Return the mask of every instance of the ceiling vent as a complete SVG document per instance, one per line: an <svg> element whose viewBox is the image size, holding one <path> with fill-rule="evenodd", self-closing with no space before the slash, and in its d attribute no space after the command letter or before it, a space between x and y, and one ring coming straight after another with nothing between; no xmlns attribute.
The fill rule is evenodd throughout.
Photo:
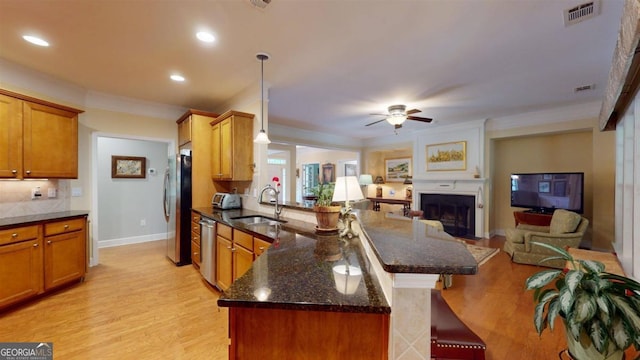
<svg viewBox="0 0 640 360"><path fill-rule="evenodd" d="M580 22L594 17L600 14L600 0L594 0L589 2L588 2L569 9L564 10L563 14L565 26L576 24Z"/></svg>
<svg viewBox="0 0 640 360"><path fill-rule="evenodd" d="M585 91L594 90L595 88L595 84L588 84L590 85L585 85L574 88L574 92L577 93Z"/></svg>
<svg viewBox="0 0 640 360"><path fill-rule="evenodd" d="M250 0L250 3L254 6L263 9L268 5L270 4L271 0Z"/></svg>

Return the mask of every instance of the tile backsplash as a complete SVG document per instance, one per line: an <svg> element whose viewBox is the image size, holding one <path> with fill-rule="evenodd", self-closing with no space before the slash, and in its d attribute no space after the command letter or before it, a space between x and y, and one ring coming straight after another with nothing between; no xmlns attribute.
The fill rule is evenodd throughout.
<svg viewBox="0 0 640 360"><path fill-rule="evenodd" d="M26 180L22 181L14 180L4 180L0 182L0 218L4 218L45 213L63 211L68 211L70 207L70 180ZM41 195L37 200L31 200L32 189L39 187ZM55 197L49 197L49 189L55 189Z"/></svg>

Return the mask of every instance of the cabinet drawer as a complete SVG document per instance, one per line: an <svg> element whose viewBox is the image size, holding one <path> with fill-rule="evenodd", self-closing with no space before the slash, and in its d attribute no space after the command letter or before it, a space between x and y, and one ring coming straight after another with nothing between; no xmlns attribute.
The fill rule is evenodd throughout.
<svg viewBox="0 0 640 360"><path fill-rule="evenodd" d="M3 245L22 241L32 239L38 238L39 225L32 225L32 226L28 226L12 228L10 229L0 230L0 245Z"/></svg>
<svg viewBox="0 0 640 360"><path fill-rule="evenodd" d="M200 233L200 231L201 231L199 222L191 222L191 231L196 233Z"/></svg>
<svg viewBox="0 0 640 360"><path fill-rule="evenodd" d="M201 215L200 214L196 212L192 212L192 222L197 223L199 223L201 219Z"/></svg>
<svg viewBox="0 0 640 360"><path fill-rule="evenodd" d="M229 240L233 239L232 238L232 228L226 225L219 223L217 223L217 235L225 238Z"/></svg>
<svg viewBox="0 0 640 360"><path fill-rule="evenodd" d="M64 233L81 230L85 227L85 218L79 218L75 219L70 219L54 222L44 224L44 236L49 236Z"/></svg>
<svg viewBox="0 0 640 360"><path fill-rule="evenodd" d="M255 238L254 239L254 253L256 257L259 256L268 249L271 245L272 244L268 242L261 239Z"/></svg>
<svg viewBox="0 0 640 360"><path fill-rule="evenodd" d="M197 243L199 246L201 242L200 237L200 233L199 231L197 232L192 231L191 234L191 238L192 242Z"/></svg>
<svg viewBox="0 0 640 360"><path fill-rule="evenodd" d="M234 243L238 244L246 249L250 251L253 251L253 236L247 233L234 229Z"/></svg>
<svg viewBox="0 0 640 360"><path fill-rule="evenodd" d="M191 257L193 265L194 264L198 266L196 267L200 267L201 261L200 243L199 240L196 244L193 240L191 246L192 247L191 251L192 251Z"/></svg>

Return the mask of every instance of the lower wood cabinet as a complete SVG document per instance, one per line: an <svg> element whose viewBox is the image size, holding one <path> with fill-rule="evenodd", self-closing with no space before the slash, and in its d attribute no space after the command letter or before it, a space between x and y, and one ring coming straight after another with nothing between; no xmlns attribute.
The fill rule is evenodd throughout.
<svg viewBox="0 0 640 360"><path fill-rule="evenodd" d="M271 245L267 241L254 237L253 235L220 223L217 223L216 251L216 261L217 271L216 278L217 286L223 291L229 288L234 281L250 269L256 257L263 253Z"/></svg>
<svg viewBox="0 0 640 360"><path fill-rule="evenodd" d="M43 277L43 263L42 240L40 226L33 226L36 236L32 238L0 246L0 287L0 308L13 304L37 295L43 292L44 288ZM15 233L12 230L8 237L18 238L13 234L20 234L20 229L15 229Z"/></svg>
<svg viewBox="0 0 640 360"><path fill-rule="evenodd" d="M87 260L86 249L86 217L46 222L38 225L22 226L0 230L0 285L0 309L46 292L73 281L83 279L86 273Z"/></svg>
<svg viewBox="0 0 640 360"><path fill-rule="evenodd" d="M194 211L192 211L191 224L192 229L191 234L191 256L192 264L195 268L199 269L201 265L201 230L200 225L201 215Z"/></svg>

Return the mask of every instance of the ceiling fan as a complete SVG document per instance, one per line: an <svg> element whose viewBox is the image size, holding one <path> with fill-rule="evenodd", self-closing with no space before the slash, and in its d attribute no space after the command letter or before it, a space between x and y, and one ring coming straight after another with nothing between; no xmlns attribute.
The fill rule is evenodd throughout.
<svg viewBox="0 0 640 360"><path fill-rule="evenodd" d="M414 116L410 115L421 112L421 110L415 109L409 110L407 111L405 105L393 105L388 107L388 114L380 114L378 113L370 115L380 115L385 116L385 118L365 125L368 126L376 124L385 120L394 126L395 130L401 128L405 120L412 120L430 123L433 119L429 118Z"/></svg>

